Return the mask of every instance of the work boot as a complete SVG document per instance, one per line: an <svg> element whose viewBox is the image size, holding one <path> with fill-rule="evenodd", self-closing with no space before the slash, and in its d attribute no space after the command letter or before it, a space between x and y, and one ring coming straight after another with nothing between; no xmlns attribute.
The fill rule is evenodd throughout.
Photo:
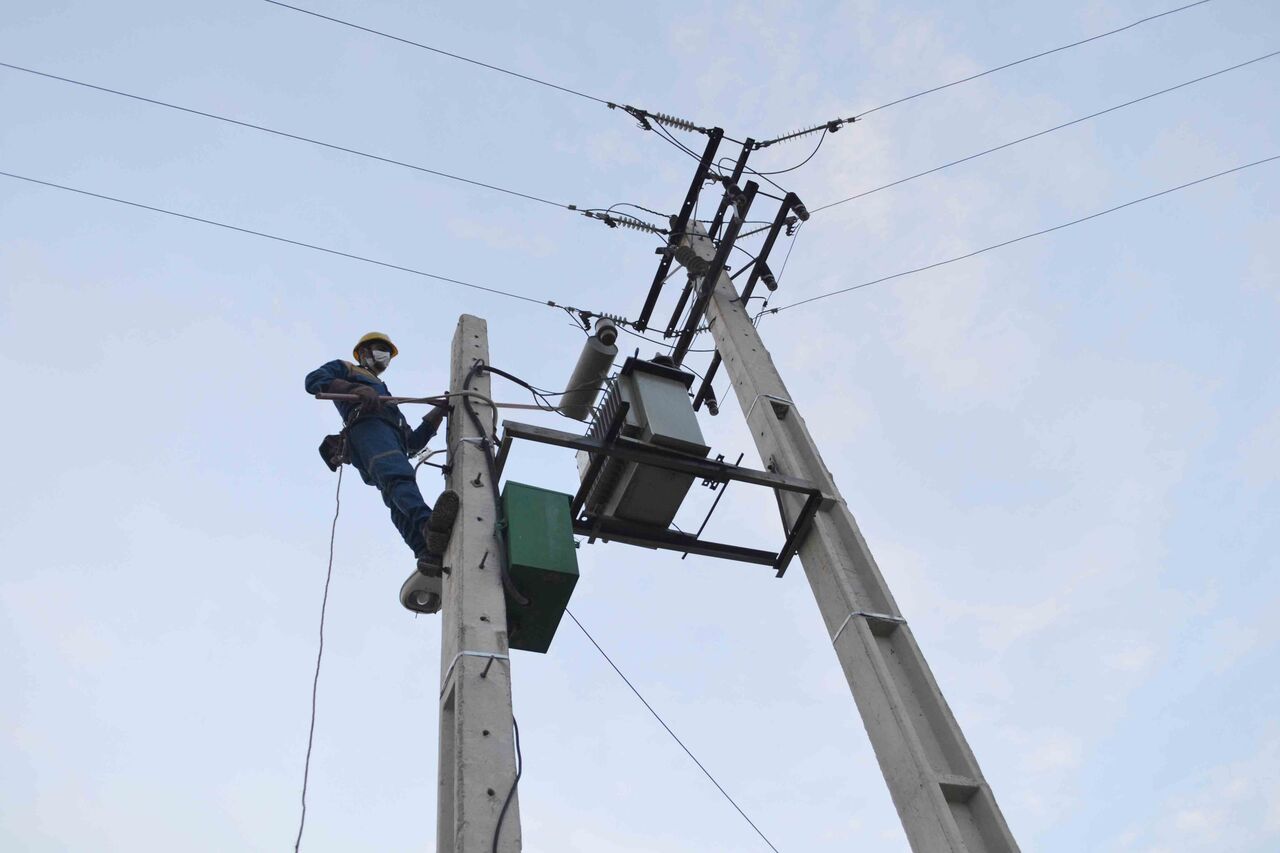
<svg viewBox="0 0 1280 853"><path fill-rule="evenodd" d="M425 523L422 532L428 554L443 555L449 543L453 527L456 521L460 506L458 494L452 490L445 490L438 496L429 518Z"/></svg>
<svg viewBox="0 0 1280 853"><path fill-rule="evenodd" d="M439 577L444 573L443 560L442 554L429 551L424 549L416 555L417 565L417 571L425 575L432 577Z"/></svg>
<svg viewBox="0 0 1280 853"><path fill-rule="evenodd" d="M440 611L442 599L442 579L439 574L430 576L416 569L404 583L400 591L400 602L405 608L417 613L430 615Z"/></svg>

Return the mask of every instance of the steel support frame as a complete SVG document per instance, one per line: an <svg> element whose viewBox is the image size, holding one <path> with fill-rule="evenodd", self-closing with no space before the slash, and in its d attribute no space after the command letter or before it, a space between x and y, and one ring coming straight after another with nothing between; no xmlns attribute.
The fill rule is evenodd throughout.
<svg viewBox="0 0 1280 853"><path fill-rule="evenodd" d="M614 429L603 439L518 422L504 421L497 461L499 475L504 467L514 440L519 439L593 453L598 460L611 457L687 474L712 482L744 482L803 497L793 525L789 528L783 545L777 553L724 543L710 542L689 534L616 520L580 519L576 510L573 514L574 533L595 538L769 566L774 568L777 577L782 577L809 530L819 509L832 500L811 483L774 472L760 471L671 451L618 435ZM579 494L586 496L601 466L593 462L579 488Z"/></svg>
<svg viewBox="0 0 1280 853"><path fill-rule="evenodd" d="M745 306L753 294L755 285L767 268L767 260L791 212L799 207L801 199L793 192L788 192L780 206L778 212L767 233L761 248L751 267L751 273L741 292L741 299ZM721 363L721 354L717 351L713 355L699 388L694 397L693 408L697 412L708 398L713 395L713 383ZM709 235L714 240L715 228L709 230Z"/></svg>
<svg viewBox="0 0 1280 853"><path fill-rule="evenodd" d="M671 357L677 365L681 364L690 347L712 295L716 283L724 272L728 257L733 248L742 225L749 212L758 190L758 184L749 180L740 192L736 186L725 187L726 200L735 208L734 215L726 227L724 235L716 245L714 252L709 260L709 267L696 286L697 293L684 329L680 333ZM695 222L691 228L702 231L700 224Z"/></svg>
<svg viewBox="0 0 1280 853"><path fill-rule="evenodd" d="M634 327L641 332L646 330L671 265L674 251L688 227L704 182L710 172L719 145L723 137L723 129L714 127L708 133L708 141L679 213L672 221L667 246L662 250L662 257L638 319Z"/></svg>
<svg viewBox="0 0 1280 853"><path fill-rule="evenodd" d="M667 326L665 336L669 338L674 336L681 316L694 289L693 277L689 278L682 290ZM754 139L746 138L738 159L730 176L723 184L727 187L736 187L745 168L750 155L754 148ZM726 192L722 197L708 231L713 240L717 237L732 196Z"/></svg>

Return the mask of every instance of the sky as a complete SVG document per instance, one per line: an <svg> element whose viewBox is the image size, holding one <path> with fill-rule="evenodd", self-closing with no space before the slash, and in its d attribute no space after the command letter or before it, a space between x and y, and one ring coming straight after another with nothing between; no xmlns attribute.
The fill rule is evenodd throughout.
<svg viewBox="0 0 1280 853"><path fill-rule="evenodd" d="M1270 163L961 262L763 317L760 328L1024 851L1272 851L1280 847L1280 566L1273 538L1280 513L1280 163ZM336 483L314 450L336 417L302 391L302 377L372 328L390 333L402 351L385 378L397 394L432 394L447 386L449 338L462 312L488 320L492 362L546 388L566 381L582 341L562 311L0 176L0 363L9 379L0 539L0 848L19 850L287 850L296 833L318 622ZM200 3L9 0L0 27L0 61L253 122L586 208L625 202L673 213L687 188L693 161L616 109L254 0ZM0 67L0 169L564 304L635 317L654 271L656 239L535 202ZM758 139L829 120L1163 11L1173 3L876 2L425 5L401 0L308 0L307 7L591 93ZM780 851L906 851L907 844L803 574L622 546L582 543L573 612ZM775 306L967 253L1280 152L1279 57L816 214L795 239ZM400 608L396 592L412 565L375 492L349 476L342 487L303 851L424 850L434 839L439 625ZM514 702L523 745L522 828L526 851L746 851L767 849L567 620L547 655L513 655ZM872 114L831 136L805 167L779 177L812 208L1277 49L1280 8L1270 2L1220 0ZM746 545L775 548L782 534L767 492L733 486L706 534ZM577 472L570 452L524 445L508 467L509 478L571 493ZM700 420L714 452L760 464L735 402ZM811 152L813 137L757 153L756 168L787 169ZM714 496L696 486L678 520L696 526ZM554 416L515 411L508 418L564 427ZM418 477L429 496L442 486L430 471Z"/></svg>

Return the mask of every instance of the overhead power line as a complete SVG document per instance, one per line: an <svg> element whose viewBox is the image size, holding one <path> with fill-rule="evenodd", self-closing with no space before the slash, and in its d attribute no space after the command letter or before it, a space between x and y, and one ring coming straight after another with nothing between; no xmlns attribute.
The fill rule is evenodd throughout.
<svg viewBox="0 0 1280 853"><path fill-rule="evenodd" d="M136 94L1 61L0 67L33 75L186 113L325 148L338 151L435 176L572 211L572 206L528 193L522 192L403 161L237 119Z"/></svg>
<svg viewBox="0 0 1280 853"><path fill-rule="evenodd" d="M553 307L560 307L554 301L537 299L508 291L476 284L401 265L243 227L95 192L0 170L1 176L133 207L279 242L419 276L446 283L503 296L525 302Z"/></svg>
<svg viewBox="0 0 1280 853"><path fill-rule="evenodd" d="M932 87L885 103L858 113L855 118L861 118L872 113L930 94L974 80L1024 63L1108 37L1125 31L1149 22L1211 2L1211 0L1197 0L1197 1L1142 18L1124 26L1006 63L950 82Z"/></svg>
<svg viewBox="0 0 1280 853"><path fill-rule="evenodd" d="M263 0L273 5L298 12L398 42L481 67L608 106L613 105L609 101L581 91L544 80L509 69L375 29L276 0Z"/></svg>
<svg viewBox="0 0 1280 853"><path fill-rule="evenodd" d="M1081 123L1227 73L1280 55L1278 50L1184 82L1045 129L915 174L853 195L843 199L814 208L814 213L888 189L902 184L1010 147Z"/></svg>
<svg viewBox="0 0 1280 853"><path fill-rule="evenodd" d="M947 259L803 299L761 312L761 314L774 314L824 299L937 268L971 258L981 254L1070 227L1163 196L1225 176L1280 159L1279 154L1229 169L1176 186L1066 222Z"/></svg>
<svg viewBox="0 0 1280 853"><path fill-rule="evenodd" d="M566 609L567 614L615 672L631 690L651 714L741 816L774 853L778 853L778 850L714 777L673 731L608 655L572 612Z"/></svg>

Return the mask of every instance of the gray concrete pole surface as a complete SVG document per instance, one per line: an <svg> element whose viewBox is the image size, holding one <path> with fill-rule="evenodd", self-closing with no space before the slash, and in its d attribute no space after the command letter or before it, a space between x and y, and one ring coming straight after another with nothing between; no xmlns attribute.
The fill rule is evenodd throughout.
<svg viewBox="0 0 1280 853"><path fill-rule="evenodd" d="M721 274L707 311L710 328L763 463L773 471L816 483L834 501L819 512L798 553L913 852L928 853L1014 853L1018 847L971 750L815 444L772 359L728 276ZM702 231L684 239L702 258L711 258L714 248ZM801 507L796 495L784 495L788 526Z"/></svg>
<svg viewBox="0 0 1280 853"><path fill-rule="evenodd" d="M494 410L480 401L470 397L485 433L478 432L461 399L454 403L447 430L449 486L460 494L461 508L443 564L451 571L443 577L437 853L490 853L501 812L516 775L509 651L496 522L498 515L481 438L493 439ZM459 392L477 359L488 364L487 323L481 318L462 314L453 337L450 391ZM506 853L522 850L518 795L514 792L502 822L496 850ZM471 380L470 389L490 396L490 376L480 372Z"/></svg>

